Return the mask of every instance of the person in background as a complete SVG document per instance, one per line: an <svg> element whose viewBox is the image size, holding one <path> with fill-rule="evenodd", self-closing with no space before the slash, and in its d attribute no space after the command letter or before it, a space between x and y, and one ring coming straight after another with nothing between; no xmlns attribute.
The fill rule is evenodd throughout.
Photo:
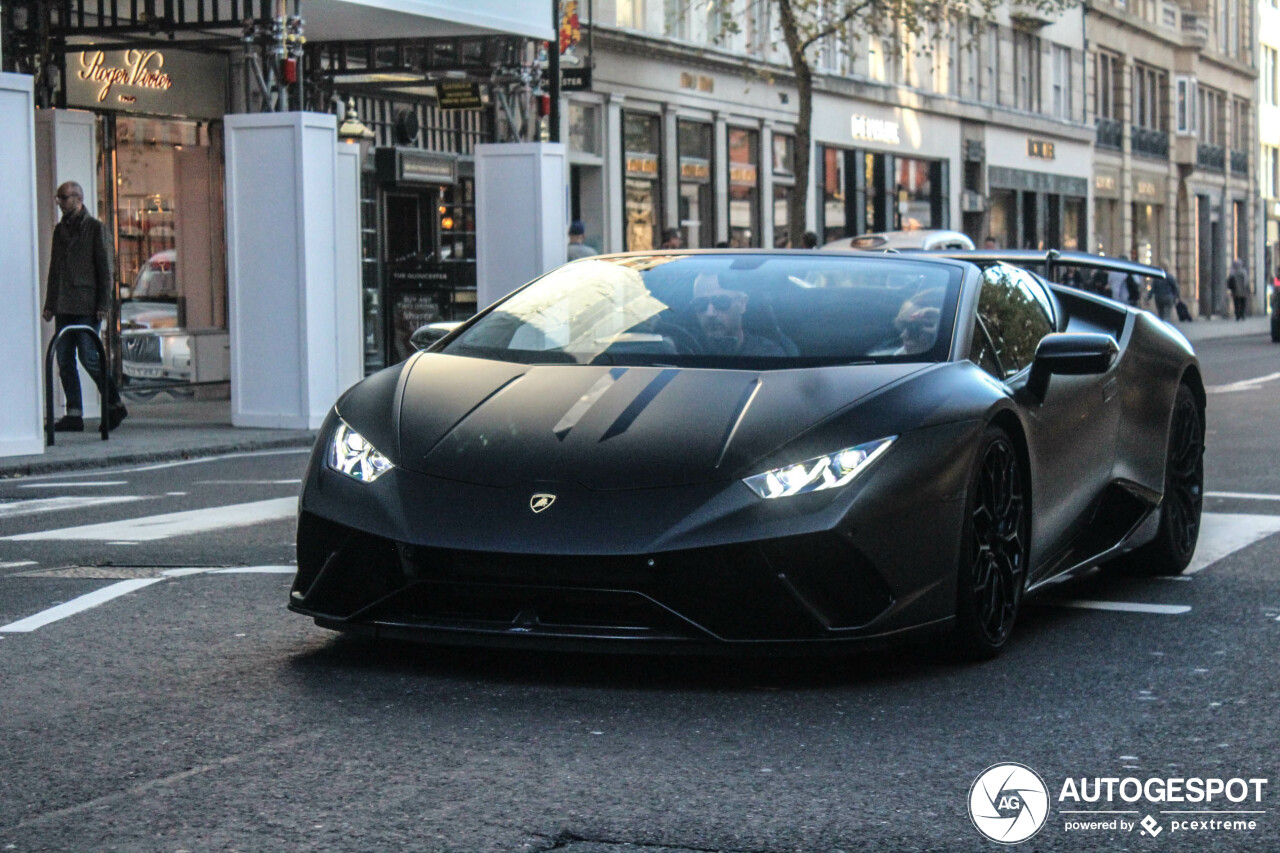
<svg viewBox="0 0 1280 853"><path fill-rule="evenodd" d="M803 234L803 247L806 249L816 249L818 246L818 238L816 232L808 231Z"/></svg>
<svg viewBox="0 0 1280 853"><path fill-rule="evenodd" d="M585 227L583 222L579 220L574 220L569 227L568 236L567 259L571 261L597 254L596 250L584 242L585 236Z"/></svg>
<svg viewBox="0 0 1280 853"><path fill-rule="evenodd" d="M88 326L96 329L103 322L114 299L114 277L109 235L103 223L90 215L84 205L82 185L67 181L57 188L56 197L62 216L53 234L43 315L45 322L54 320L57 332L69 326ZM52 425L55 431L84 432L81 387L76 362L77 357L108 402L108 429L115 429L128 414L114 382L107 372L89 335L76 331L62 336L57 343L56 356L66 401L66 414Z"/></svg>
<svg viewBox="0 0 1280 853"><path fill-rule="evenodd" d="M1157 316L1167 322L1171 319L1171 314L1178 300L1179 294L1179 286L1173 271L1173 266L1167 259L1164 264L1165 278L1152 280L1147 296L1148 300L1153 301L1155 305Z"/></svg>
<svg viewBox="0 0 1280 853"><path fill-rule="evenodd" d="M668 228L663 233L663 238L661 248L666 249L678 249L683 248L684 242L681 230L677 228Z"/></svg>
<svg viewBox="0 0 1280 853"><path fill-rule="evenodd" d="M982 248L985 250L994 250L999 248L997 241L991 236L989 235L984 239Z"/></svg>
<svg viewBox="0 0 1280 853"><path fill-rule="evenodd" d="M1242 321L1246 318L1248 298L1248 286L1246 265L1242 259L1237 258L1232 263L1227 280L1227 288L1232 298L1235 320Z"/></svg>

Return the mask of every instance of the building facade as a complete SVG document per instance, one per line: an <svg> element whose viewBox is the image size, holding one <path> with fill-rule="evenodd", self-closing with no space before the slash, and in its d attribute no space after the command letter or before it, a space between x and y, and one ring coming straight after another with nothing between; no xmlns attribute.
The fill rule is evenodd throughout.
<svg viewBox="0 0 1280 853"><path fill-rule="evenodd" d="M1096 132L1093 175L1095 252L1130 257L1175 271L1184 299L1194 314L1227 315L1231 308L1225 282L1233 260L1241 259L1250 266L1250 282L1256 281L1256 263L1251 247L1256 222L1255 83L1255 29L1252 5L1234 0L1214 0L1205 7L1130 0L1093 0L1087 5L1089 46L1089 110Z"/></svg>
<svg viewBox="0 0 1280 853"><path fill-rule="evenodd" d="M1258 242L1260 250L1257 254L1261 272L1260 277L1264 283L1280 277L1280 0L1260 0L1258 11L1259 54L1258 61L1259 76L1257 92L1258 112L1259 164Z"/></svg>
<svg viewBox="0 0 1280 853"><path fill-rule="evenodd" d="M823 242L868 231L913 228L949 228L967 231L979 244L988 236L1004 247L1084 249L1090 244L1093 130L1087 124L1085 31L1080 8L1049 18L1032 11L1012 16L1007 8L990 21L975 17L930 30L922 36L868 37L850 31L830 37L816 54L811 166L805 227ZM569 94L565 130L574 164L571 195L575 217L585 222L589 242L604 251L642 249L657 245L664 230L679 229L685 246L773 246L785 242L788 197L793 191L797 93L777 35L774 3L752 0L726 5L650 0L595 0L591 91Z"/></svg>

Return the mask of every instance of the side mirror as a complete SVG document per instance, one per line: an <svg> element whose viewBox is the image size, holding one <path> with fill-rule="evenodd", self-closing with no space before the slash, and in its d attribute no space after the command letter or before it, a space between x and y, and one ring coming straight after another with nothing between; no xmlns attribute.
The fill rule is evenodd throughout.
<svg viewBox="0 0 1280 853"><path fill-rule="evenodd" d="M445 337L461 325L461 322L433 322L420 327L410 336L410 344L418 351L426 350L435 343Z"/></svg>
<svg viewBox="0 0 1280 853"><path fill-rule="evenodd" d="M1051 375L1093 375L1105 373L1112 365L1119 351L1116 341L1110 335L1089 333L1056 333L1045 336L1038 345L1027 385L1028 390L1037 400L1044 400Z"/></svg>

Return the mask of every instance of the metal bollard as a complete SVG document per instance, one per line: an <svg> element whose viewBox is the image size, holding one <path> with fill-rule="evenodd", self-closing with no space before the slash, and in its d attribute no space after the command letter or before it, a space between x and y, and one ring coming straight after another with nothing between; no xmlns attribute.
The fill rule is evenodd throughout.
<svg viewBox="0 0 1280 853"><path fill-rule="evenodd" d="M54 446L55 440L53 409L53 365L56 346L61 337L68 332L83 332L89 335L97 349L102 373L101 378L100 403L101 407L100 420L100 432L102 441L108 440L109 430L108 412L107 373L108 368L105 349L96 329L86 325L69 325L58 331L48 345L45 356L45 429L47 446Z"/></svg>

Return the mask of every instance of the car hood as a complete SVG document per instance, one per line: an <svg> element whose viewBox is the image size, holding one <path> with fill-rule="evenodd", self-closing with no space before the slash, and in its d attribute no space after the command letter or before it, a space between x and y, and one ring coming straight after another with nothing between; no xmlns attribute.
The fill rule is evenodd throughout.
<svg viewBox="0 0 1280 853"><path fill-rule="evenodd" d="M564 365L538 366L426 353L406 365L400 411L397 463L406 469L440 477L498 487L524 482L573 482L598 490L665 487L724 480L753 472L744 469L855 401L926 366L917 364L839 366L775 371L750 371L664 367L623 367Z"/></svg>

